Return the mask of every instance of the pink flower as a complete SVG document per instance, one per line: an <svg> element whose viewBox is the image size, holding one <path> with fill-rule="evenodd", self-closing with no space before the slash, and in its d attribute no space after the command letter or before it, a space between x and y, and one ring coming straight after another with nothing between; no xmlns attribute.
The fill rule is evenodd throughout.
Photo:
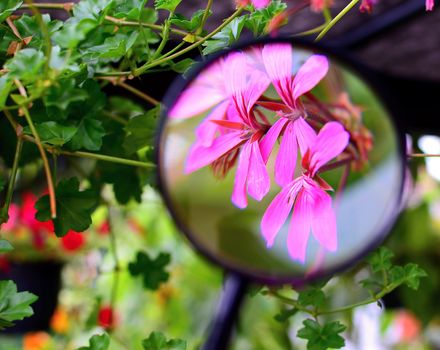
<svg viewBox="0 0 440 350"><path fill-rule="evenodd" d="M244 53L234 53L229 55L229 66L224 71L224 79L231 94L232 104L228 111L228 120L209 120L220 127L220 135L213 139L209 147L199 140L193 145L187 159L185 172L190 173L210 164L225 163L229 166L233 165L239 151L238 163L233 192L231 200L237 207L242 208L247 207L247 200L246 193L257 200L261 200L269 191L270 181L260 149L259 142L269 126L257 120L254 114L253 106L267 88L269 83L260 72L250 70Z"/></svg>
<svg viewBox="0 0 440 350"><path fill-rule="evenodd" d="M257 9L263 8L268 6L270 4L271 0L236 0L237 7L238 6L246 6L250 4L251 4Z"/></svg>
<svg viewBox="0 0 440 350"><path fill-rule="evenodd" d="M374 5L377 3L377 0L362 0L361 4L359 8L360 12L366 12L371 13Z"/></svg>
<svg viewBox="0 0 440 350"><path fill-rule="evenodd" d="M434 7L434 0L426 0L425 4L426 8L426 11L432 11Z"/></svg>
<svg viewBox="0 0 440 350"><path fill-rule="evenodd" d="M271 203L264 214L261 223L261 230L268 247L272 246L278 232L284 224L293 208L293 212L288 231L287 246L290 257L303 263L305 262L308 239L311 231L318 242L328 251L336 251L337 245L336 220L331 197L326 191L332 189L327 183L317 175L320 168L328 162L343 152L349 142L349 135L339 122L329 122L322 128L317 136L315 135L313 142L303 158L302 165L304 169L303 174L286 185Z"/></svg>
<svg viewBox="0 0 440 350"><path fill-rule="evenodd" d="M262 58L267 73L284 104L273 102L258 102L262 106L276 111L280 118L271 128L261 143L263 158L266 163L280 134L284 133L275 165L275 179L278 184L283 186L292 181L296 164L298 145L302 156L309 147L315 133L305 120L306 114L299 98L316 86L327 73L328 69L328 61L326 57L319 55L313 55L300 67L296 75L292 74L293 63L292 58L292 45L284 44L266 44L262 50Z"/></svg>

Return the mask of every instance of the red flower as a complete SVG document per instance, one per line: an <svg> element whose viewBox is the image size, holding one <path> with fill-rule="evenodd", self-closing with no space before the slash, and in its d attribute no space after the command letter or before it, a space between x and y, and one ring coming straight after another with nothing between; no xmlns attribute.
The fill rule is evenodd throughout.
<svg viewBox="0 0 440 350"><path fill-rule="evenodd" d="M66 251L73 252L78 250L84 245L85 241L85 239L83 235L77 232L71 230L64 236L63 236L61 240L62 246Z"/></svg>
<svg viewBox="0 0 440 350"><path fill-rule="evenodd" d="M97 229L98 234L105 235L109 234L110 232L110 225L108 220L105 220Z"/></svg>
<svg viewBox="0 0 440 350"><path fill-rule="evenodd" d="M114 312L112 307L108 305L109 306L102 306L99 311L98 316L98 320L97 318L98 325L105 329L110 329L114 327L115 320L114 317Z"/></svg>

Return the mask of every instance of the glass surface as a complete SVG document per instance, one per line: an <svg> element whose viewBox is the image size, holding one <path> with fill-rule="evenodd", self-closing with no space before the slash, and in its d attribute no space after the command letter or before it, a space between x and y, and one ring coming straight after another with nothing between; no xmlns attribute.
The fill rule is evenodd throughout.
<svg viewBox="0 0 440 350"><path fill-rule="evenodd" d="M175 103L167 110L160 140L160 169L168 203L175 218L194 244L205 254L227 267L260 279L300 279L316 275L324 275L348 264L379 242L396 214L402 183L402 161L398 136L385 109L371 88L355 73L325 55L286 43L267 43L224 55L207 65L183 90L176 93Z"/></svg>

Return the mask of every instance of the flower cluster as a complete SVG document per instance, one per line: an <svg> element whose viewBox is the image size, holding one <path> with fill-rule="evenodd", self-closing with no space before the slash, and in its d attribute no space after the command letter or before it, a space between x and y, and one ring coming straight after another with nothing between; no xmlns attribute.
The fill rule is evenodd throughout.
<svg viewBox="0 0 440 350"><path fill-rule="evenodd" d="M25 192L22 196L21 204L11 203L9 210L9 219L7 223L3 224L2 229L6 238L12 242L17 247L23 246L29 248L26 254L33 258L54 258L59 255L55 252L61 247L61 252L70 253L74 253L83 249L86 244L86 237L82 234L71 230L59 240L55 235L52 221L42 222L38 221L35 217L36 212L35 205L37 198L33 193Z"/></svg>
<svg viewBox="0 0 440 350"><path fill-rule="evenodd" d="M297 261L305 262L307 242L311 231L322 247L329 251L335 251L337 247L336 220L331 196L326 192L333 189L318 175L326 164L343 153L349 143L350 135L340 121L315 114L316 100L311 91L327 74L329 67L327 57L315 54L309 57L293 75L294 57L292 47L289 43L273 43L243 51L230 53L207 68L185 89L169 112L169 117L173 119L189 118L205 113L206 117L195 130L196 140L192 146L186 159L185 172L188 174L210 165L216 175L224 175L237 163L237 167L231 200L234 205L242 209L248 205L247 195L258 201L268 194L271 185L268 162L278 140L280 145L275 159L274 172L275 182L282 188L265 211L261 223L261 231L268 247L272 246L277 235L293 208L293 212L287 240L287 245L290 256ZM272 99L264 94L273 86L278 96ZM301 157L302 171L296 177L298 152Z"/></svg>

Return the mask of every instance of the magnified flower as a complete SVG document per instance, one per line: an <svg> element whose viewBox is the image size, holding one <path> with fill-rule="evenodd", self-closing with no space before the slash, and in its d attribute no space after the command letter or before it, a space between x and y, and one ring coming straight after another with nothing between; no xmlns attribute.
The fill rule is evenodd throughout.
<svg viewBox="0 0 440 350"><path fill-rule="evenodd" d="M266 44L262 50L262 57L266 71L283 103L279 103L271 101L265 101L257 102L264 107L276 111L280 118L271 128L261 143L262 156L266 163L279 136L284 132L275 164L275 180L282 187L292 181L296 164L298 145L302 156L307 151L314 136L314 131L305 120L306 113L299 99L302 95L314 88L328 72L328 61L326 57L319 55L313 55L302 65L294 77L292 73L292 45L283 44Z"/></svg>
<svg viewBox="0 0 440 350"><path fill-rule="evenodd" d="M285 186L268 207L261 221L261 229L268 247L272 246L278 232L284 224L293 208L293 212L288 231L287 245L290 256L294 259L304 263L309 236L311 230L318 243L329 251L336 251L337 245L336 220L331 197L326 191L332 188L321 178L317 174L321 167L343 152L349 142L349 135L339 122L329 122L322 128L305 154L302 163L304 169L303 174Z"/></svg>
<svg viewBox="0 0 440 350"><path fill-rule="evenodd" d="M228 120L210 120L210 122L220 127L220 135L214 139L209 147L198 140L191 149L186 164L185 172L189 173L216 162L228 162L227 166L233 166L238 155L238 163L232 199L233 203L241 209L247 206L246 192L255 199L261 200L268 191L270 186L270 181L260 149L259 142L269 126L258 121L254 115L253 106L267 88L269 83L259 71L250 71L244 53L234 53L230 55L228 68L225 72L224 79L231 94L233 102L228 112Z"/></svg>

